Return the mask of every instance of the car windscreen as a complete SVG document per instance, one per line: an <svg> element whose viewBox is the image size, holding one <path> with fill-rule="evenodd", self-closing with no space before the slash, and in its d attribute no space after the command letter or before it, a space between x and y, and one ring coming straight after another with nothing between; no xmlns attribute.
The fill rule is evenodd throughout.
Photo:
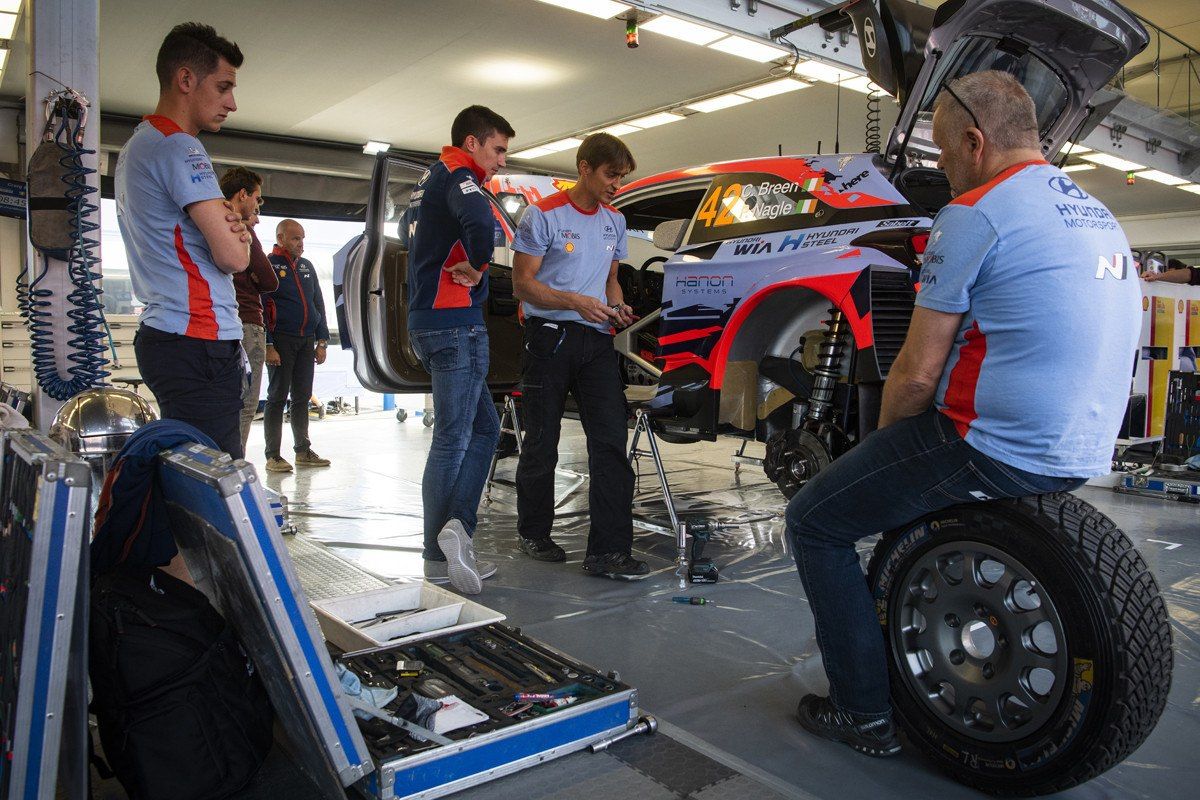
<svg viewBox="0 0 1200 800"><path fill-rule="evenodd" d="M956 43L947 57L938 65L924 97L907 148L908 165L935 166L939 152L932 140L932 120L935 102L942 86L948 81L973 73L995 69L1013 75L1029 93L1035 104L1040 138L1046 135L1067 107L1069 92L1061 77L1034 53L1009 40L989 37L968 37Z"/></svg>

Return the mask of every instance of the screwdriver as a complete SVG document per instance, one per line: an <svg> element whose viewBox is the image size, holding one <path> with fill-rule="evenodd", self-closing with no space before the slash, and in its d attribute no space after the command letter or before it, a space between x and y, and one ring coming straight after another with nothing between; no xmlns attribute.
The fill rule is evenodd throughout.
<svg viewBox="0 0 1200 800"><path fill-rule="evenodd" d="M673 602L682 604L699 605L704 605L708 603L707 599L702 597L676 596L671 598Z"/></svg>

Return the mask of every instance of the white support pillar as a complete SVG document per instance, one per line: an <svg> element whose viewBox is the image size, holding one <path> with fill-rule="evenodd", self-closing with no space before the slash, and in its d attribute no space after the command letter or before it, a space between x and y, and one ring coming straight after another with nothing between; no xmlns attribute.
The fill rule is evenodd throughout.
<svg viewBox="0 0 1200 800"><path fill-rule="evenodd" d="M41 140L46 120L45 98L52 92L63 88L64 84L84 95L91 104L84 140L84 148L96 150L99 142L98 0L29 0L25 8L29 58L26 103L26 164ZM64 262L51 261L48 274L39 286L54 291L52 300L54 345L60 374L68 378L68 305L67 296L72 289ZM42 430L47 430L61 404L43 393L34 381L35 425ZM27 245L25 256L31 267L31 278L37 268L33 246ZM96 170L99 156L91 155L84 158L84 165ZM99 175L95 174L88 177L89 184L98 187ZM99 193L91 196L99 206ZM94 222L99 226L99 214L97 210Z"/></svg>

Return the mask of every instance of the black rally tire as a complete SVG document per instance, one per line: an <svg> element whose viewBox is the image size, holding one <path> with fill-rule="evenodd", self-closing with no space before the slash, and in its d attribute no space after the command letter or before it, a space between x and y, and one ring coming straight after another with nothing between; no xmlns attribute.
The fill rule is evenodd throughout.
<svg viewBox="0 0 1200 800"><path fill-rule="evenodd" d="M882 537L869 563L868 579L886 640L895 718L910 742L960 782L992 794L1027 796L1064 790L1098 776L1133 753L1152 731L1166 705L1173 665L1170 624L1165 603L1147 565L1126 535L1091 505L1068 493L951 507ZM903 624L890 625L912 600L914 588L901 585L922 563L922 554L932 558L939 549L957 542L1012 556L1012 562L1026 566L1061 622L1069 681L1064 681L1057 703L1047 704L1045 721L1032 731L1014 730L1014 740L995 742L957 730L959 717L936 710L930 695L919 696L911 656L904 653Z"/></svg>

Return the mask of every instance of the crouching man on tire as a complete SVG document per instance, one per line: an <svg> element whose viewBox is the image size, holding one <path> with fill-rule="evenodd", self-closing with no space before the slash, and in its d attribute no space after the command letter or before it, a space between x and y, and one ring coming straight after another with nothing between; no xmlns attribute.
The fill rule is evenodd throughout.
<svg viewBox="0 0 1200 800"><path fill-rule="evenodd" d="M936 100L933 135L955 199L937 215L922 266L921 285L906 342L888 376L878 430L806 484L787 505L787 531L814 620L831 696L805 695L797 713L806 730L873 756L893 756L901 750L892 722L887 661L877 611L860 568L855 542L955 504L1072 490L1091 477L1106 474L1129 391L1130 367L1140 328L1140 291L1127 240L1109 211L1041 157L1034 103L1021 85L1008 74L989 70L951 81Z"/></svg>

